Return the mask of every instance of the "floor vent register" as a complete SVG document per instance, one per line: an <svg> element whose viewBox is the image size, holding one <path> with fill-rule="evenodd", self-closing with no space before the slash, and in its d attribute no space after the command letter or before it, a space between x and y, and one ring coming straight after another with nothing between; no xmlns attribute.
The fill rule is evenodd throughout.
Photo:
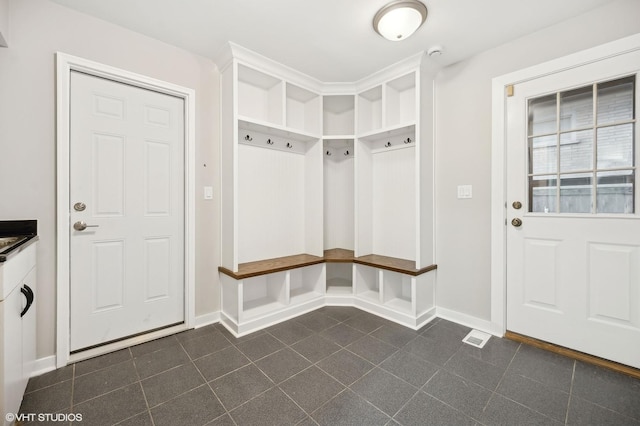
<svg viewBox="0 0 640 426"><path fill-rule="evenodd" d="M486 343L490 339L491 335L474 329L475 330L470 331L467 335L463 340L463 342L478 348L483 348Z"/></svg>

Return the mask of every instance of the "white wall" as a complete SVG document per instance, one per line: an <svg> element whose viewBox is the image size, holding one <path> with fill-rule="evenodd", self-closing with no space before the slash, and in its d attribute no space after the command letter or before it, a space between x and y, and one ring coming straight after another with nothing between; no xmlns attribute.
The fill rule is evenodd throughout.
<svg viewBox="0 0 640 426"><path fill-rule="evenodd" d="M0 0L0 47L7 47L8 41L8 35L9 27L8 29L9 19L8 21L9 9L8 5L10 0Z"/></svg>
<svg viewBox="0 0 640 426"><path fill-rule="evenodd" d="M436 252L438 268L437 303L439 307L488 321L491 313L490 285L491 145L491 90L492 78L623 37L640 32L640 0L621 0L526 36L443 69L436 78L436 187ZM463 184L473 184L473 199L457 199L456 186Z"/></svg>
<svg viewBox="0 0 640 426"><path fill-rule="evenodd" d="M0 220L21 219L38 219L40 240L38 254L38 358L54 355L55 349L55 259L55 189L56 151L55 128L55 52L60 51L194 89L196 95L196 316L219 310L219 287L217 269L220 257L219 236L219 127L219 74L213 62L177 48L44 0L9 0L9 23L11 27L11 47L0 51ZM201 197L203 185L213 185L214 201L204 201Z"/></svg>

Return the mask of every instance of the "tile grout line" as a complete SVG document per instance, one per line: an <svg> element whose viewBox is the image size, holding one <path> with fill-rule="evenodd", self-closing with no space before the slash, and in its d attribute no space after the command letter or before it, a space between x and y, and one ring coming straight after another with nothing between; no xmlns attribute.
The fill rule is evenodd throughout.
<svg viewBox="0 0 640 426"><path fill-rule="evenodd" d="M136 362L136 358L133 356L133 352L131 351L131 347L129 347L129 352L134 366L134 370L138 379L138 382L144 398L147 410L146 410L148 415L151 420L152 426L155 426L155 422L153 417L151 413L149 404L144 387L142 384L142 380L140 376ZM131 416L134 417L136 416Z"/></svg>
<svg viewBox="0 0 640 426"><path fill-rule="evenodd" d="M569 396L568 398L564 424L566 425L568 424L569 416L569 411L571 403L575 377L576 366L576 362L574 359L573 364L571 382L571 383L569 391Z"/></svg>
<svg viewBox="0 0 640 426"><path fill-rule="evenodd" d="M70 413L74 413L74 407L73 400L74 402L75 382L75 373L76 365L74 362L72 370L72 379L70 397L70 405L69 409Z"/></svg>
<svg viewBox="0 0 640 426"><path fill-rule="evenodd" d="M437 371L422 388L420 388L419 392L423 392L426 395L445 405L456 412L467 418L472 420L476 423L483 425L485 424L478 419L464 412L458 408L432 394L429 393L424 389L432 378L436 376L438 373Z"/></svg>
<svg viewBox="0 0 640 426"><path fill-rule="evenodd" d="M187 355L191 363L203 380L205 385L209 388L216 399L224 410L224 414L221 415L211 420L209 423L212 422L225 415L227 415L236 426L237 424L231 415L229 411L226 406L225 406L211 386L211 384L206 378L202 372L195 363L194 360L184 346L182 341L179 341L179 345L180 345ZM228 340L222 333L220 333L229 343L233 345L234 344ZM170 402L181 395L179 395L169 400ZM200 386L195 387L186 392L199 388ZM223 350L227 348L224 348L219 351L213 352L214 354ZM204 357L196 358L197 359L203 358Z"/></svg>
<svg viewBox="0 0 640 426"><path fill-rule="evenodd" d="M483 408L482 410L483 414L497 393L497 390L502 382L515 358L519 352L523 344L519 344L518 347L515 352L500 379L493 390L491 395L489 399Z"/></svg>
<svg viewBox="0 0 640 426"><path fill-rule="evenodd" d="M280 387L281 384L315 366L313 362L299 353L288 344L272 334L268 331L264 332L280 342L285 345L285 347L277 350L266 356L255 361L258 361L285 349L289 349L310 363L307 367L291 376L283 380L279 383L275 383L259 366L255 365L256 368L270 380L274 383L274 387L267 390L258 396L259 396L275 388L279 390L292 402L309 418L316 422L311 418L311 414L309 413L296 402L285 390ZM298 324L313 333L317 333L300 324ZM306 339L306 338L293 343L294 344ZM255 398L253 398L245 402L246 403ZM305 420L303 418L299 423ZM307 338L312 336L311 334Z"/></svg>

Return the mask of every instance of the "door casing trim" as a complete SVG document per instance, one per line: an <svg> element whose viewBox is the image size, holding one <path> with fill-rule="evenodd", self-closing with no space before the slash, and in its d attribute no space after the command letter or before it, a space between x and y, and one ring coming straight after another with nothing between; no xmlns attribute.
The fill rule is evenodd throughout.
<svg viewBox="0 0 640 426"><path fill-rule="evenodd" d="M491 322L492 332L497 335L503 336L507 330L506 293L507 288L506 275L507 266L506 251L507 212L506 185L506 153L507 127L506 86L515 85L525 82L617 56L634 51L640 50L640 33L631 36L620 39L524 69L497 77L492 80L492 157L491 175L492 179L491 196Z"/></svg>
<svg viewBox="0 0 640 426"><path fill-rule="evenodd" d="M70 360L69 326L70 318L70 229L69 216L70 196L69 192L70 174L69 148L70 144L70 81L71 71L78 71L95 76L177 97L184 100L185 162L185 201L184 230L185 242L184 277L185 283L184 304L184 329L191 328L195 325L195 91L191 89L64 53L56 51L56 138L57 142L56 153L57 176L56 189L56 254L56 368L64 367ZM137 341L144 341L144 337L140 336ZM155 337L150 335L147 340Z"/></svg>

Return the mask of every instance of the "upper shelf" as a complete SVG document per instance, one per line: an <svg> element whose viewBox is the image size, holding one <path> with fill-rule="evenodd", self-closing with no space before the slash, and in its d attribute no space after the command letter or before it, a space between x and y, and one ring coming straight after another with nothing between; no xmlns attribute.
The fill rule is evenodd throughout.
<svg viewBox="0 0 640 426"><path fill-rule="evenodd" d="M300 131L296 129L290 128L280 125L273 124L268 122L255 120L248 117L240 116L238 118L238 127L243 131L251 131L263 133L268 133L277 137L291 139L298 142L308 142L317 140L321 138L321 135Z"/></svg>
<svg viewBox="0 0 640 426"><path fill-rule="evenodd" d="M264 126L291 131L304 135L314 135L317 140L322 132L321 126L322 114L321 109L322 99L320 95L304 88L290 83L282 79L239 63L238 68L238 78L237 105L238 115L242 120L260 124Z"/></svg>
<svg viewBox="0 0 640 426"><path fill-rule="evenodd" d="M417 85L417 73L414 71L371 88L358 94L357 98L358 120L358 136L373 134L385 129L408 125L417 121L418 102Z"/></svg>

